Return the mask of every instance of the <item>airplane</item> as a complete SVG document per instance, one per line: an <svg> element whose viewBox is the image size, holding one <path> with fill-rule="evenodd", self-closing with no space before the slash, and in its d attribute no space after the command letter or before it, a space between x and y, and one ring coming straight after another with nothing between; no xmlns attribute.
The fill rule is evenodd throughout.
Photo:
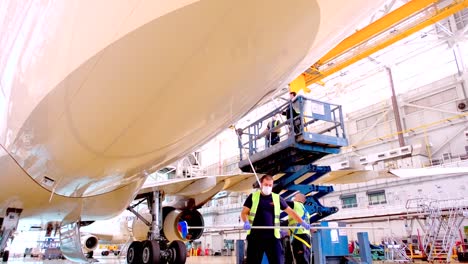
<svg viewBox="0 0 468 264"><path fill-rule="evenodd" d="M86 255L87 258L92 258L95 252L99 247L99 245L110 245L125 244L129 242L134 240L129 228L128 223L134 218L127 216L119 216L109 220L97 221L89 225L84 227L80 230L82 235L81 242L83 247L83 251ZM107 249L100 252L104 256L110 253Z"/></svg>
<svg viewBox="0 0 468 264"><path fill-rule="evenodd" d="M162 218L162 236L169 241L179 240L184 242L200 238L205 229L190 229L186 234L182 234L178 229L177 223L184 221L192 226L204 226L204 221L203 216L198 210L218 193L223 190L234 191L251 191L252 185L249 186L244 183L255 181L255 174L247 173L242 174L207 176L201 176L189 178L169 179L160 179L159 181L149 180L145 182L144 186L139 192L133 205L127 209L134 213L137 217L129 217L121 216L110 220L98 221L86 226L82 228L81 239L82 249L88 259L93 257L93 252L97 249L99 244L128 244L132 251L136 244L139 244L146 239L151 226L151 220L152 216L150 211L151 207L151 197L155 191L160 191L164 193L164 198L161 204ZM139 263L140 259L130 260L135 263ZM140 208L139 204L144 204L143 209ZM130 233L128 222L132 222L131 223ZM131 244L129 242L137 241Z"/></svg>
<svg viewBox="0 0 468 264"><path fill-rule="evenodd" d="M183 156L237 120L270 94L289 83L330 49L355 30L355 26L381 6L384 0L361 0L336 2L323 0L270 1L260 0L229 1L225 0L99 1L84 0L55 2L27 1L2 1L0 5L2 37L0 41L0 161L2 185L0 189L1 228L0 253L5 262L10 257L6 246L20 219L60 222L61 248L65 257L76 262L87 262L80 245L80 227L92 221L111 218L123 211L138 193L148 175ZM159 263L162 258L170 263L185 263L185 259L175 258L164 241L147 239L138 254L145 256L142 263Z"/></svg>

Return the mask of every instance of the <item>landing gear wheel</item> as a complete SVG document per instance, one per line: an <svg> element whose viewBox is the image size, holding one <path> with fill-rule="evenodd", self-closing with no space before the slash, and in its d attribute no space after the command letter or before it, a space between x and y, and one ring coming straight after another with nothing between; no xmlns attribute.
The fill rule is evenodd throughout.
<svg viewBox="0 0 468 264"><path fill-rule="evenodd" d="M142 257L142 263L145 264L159 264L160 262L160 246L158 241L148 240L143 243L143 251L141 255Z"/></svg>
<svg viewBox="0 0 468 264"><path fill-rule="evenodd" d="M143 243L140 241L135 241L130 244L130 245L127 252L127 260L128 264L138 264L142 262L141 260L142 258L142 251Z"/></svg>
<svg viewBox="0 0 468 264"><path fill-rule="evenodd" d="M176 240L174 241L172 241L169 246L169 250L171 250L173 254L171 260L168 262L171 264L185 264L187 255L186 247L184 243L182 241Z"/></svg>
<svg viewBox="0 0 468 264"><path fill-rule="evenodd" d="M3 252L2 259L3 262L7 262L9 258L9 251L7 250Z"/></svg>

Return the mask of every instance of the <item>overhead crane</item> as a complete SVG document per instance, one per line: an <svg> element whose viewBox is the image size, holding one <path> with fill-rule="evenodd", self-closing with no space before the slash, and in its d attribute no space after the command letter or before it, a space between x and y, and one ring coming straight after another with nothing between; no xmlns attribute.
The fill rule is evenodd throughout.
<svg viewBox="0 0 468 264"><path fill-rule="evenodd" d="M368 57L376 52L385 48L396 42L405 38L414 33L451 15L468 7L468 0L412 0L377 20L345 39L320 59L290 84L291 91L297 91L304 88L307 93L306 87L314 83L322 84L321 81L325 78L360 60Z"/></svg>

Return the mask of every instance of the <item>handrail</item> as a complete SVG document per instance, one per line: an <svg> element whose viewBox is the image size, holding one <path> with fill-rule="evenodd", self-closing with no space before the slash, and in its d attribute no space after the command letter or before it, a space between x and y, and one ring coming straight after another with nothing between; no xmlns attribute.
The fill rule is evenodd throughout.
<svg viewBox="0 0 468 264"><path fill-rule="evenodd" d="M243 149L249 149L249 156L271 147L269 135L273 132L278 132L281 141L292 138L297 139L297 137L305 133L318 134L326 134L334 137L345 138L344 121L341 106L316 100L299 95L291 101L287 101L244 128L237 130L238 136L238 144L240 152L240 160L243 160ZM286 120L281 122L276 126L268 129L266 123L274 119L281 120L277 115L286 116Z"/></svg>

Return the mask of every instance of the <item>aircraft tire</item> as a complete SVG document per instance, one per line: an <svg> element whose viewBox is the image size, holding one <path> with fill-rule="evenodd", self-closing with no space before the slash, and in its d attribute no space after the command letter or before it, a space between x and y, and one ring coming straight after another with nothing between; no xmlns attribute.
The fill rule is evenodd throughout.
<svg viewBox="0 0 468 264"><path fill-rule="evenodd" d="M142 251L143 243L140 241L135 241L133 242L132 242L128 249L127 254L127 263L130 264L137 264L142 263L141 258L142 260Z"/></svg>
<svg viewBox="0 0 468 264"><path fill-rule="evenodd" d="M169 249L173 249L174 253L172 258L169 263L172 264L185 264L187 255L187 252L185 244L182 241L178 240L174 240L176 241L172 241L169 246Z"/></svg>
<svg viewBox="0 0 468 264"><path fill-rule="evenodd" d="M7 262L9 258L9 251L7 250L3 252L2 259L3 262Z"/></svg>
<svg viewBox="0 0 468 264"><path fill-rule="evenodd" d="M146 240L143 244L142 255L141 253L142 262L140 263L147 264L160 264L160 246L158 241L148 240Z"/></svg>

